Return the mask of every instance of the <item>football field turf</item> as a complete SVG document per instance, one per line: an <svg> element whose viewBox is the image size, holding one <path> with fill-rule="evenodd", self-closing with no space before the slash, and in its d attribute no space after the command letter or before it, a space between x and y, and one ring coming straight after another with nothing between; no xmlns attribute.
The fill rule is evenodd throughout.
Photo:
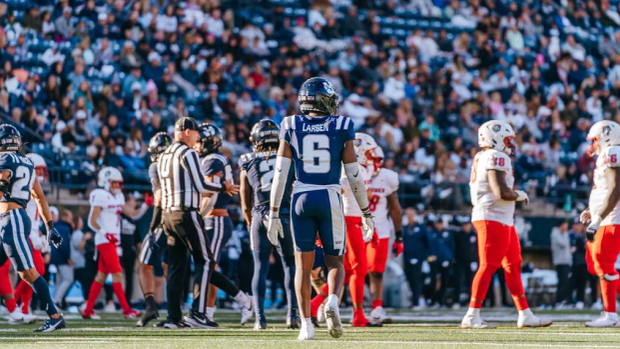
<svg viewBox="0 0 620 349"><path fill-rule="evenodd" d="M192 348L392 348L613 348L620 348L620 328L604 329L591 329L583 327L583 321L595 317L597 312L581 311L537 312L556 321L550 328L516 330L516 311L512 309L499 309L485 312L485 318L498 325L496 329L480 330L460 330L457 325L464 311L436 310L392 313L396 323L382 328L359 329L346 326L344 335L339 339L331 339L324 326L318 329L315 342L300 342L296 340L298 331L285 329L283 312L267 313L272 320L267 331L255 332L249 324L243 327L238 324L239 314L221 311L215 315L222 329L212 330L189 329L179 330L168 330L152 328L135 328L135 321L126 320L119 314L102 314L103 320L83 320L76 315L67 315L68 329L48 334L33 334L32 329L40 325L9 325L5 318L0 319L0 348L141 348L187 349ZM347 324L349 310L343 310Z"/></svg>

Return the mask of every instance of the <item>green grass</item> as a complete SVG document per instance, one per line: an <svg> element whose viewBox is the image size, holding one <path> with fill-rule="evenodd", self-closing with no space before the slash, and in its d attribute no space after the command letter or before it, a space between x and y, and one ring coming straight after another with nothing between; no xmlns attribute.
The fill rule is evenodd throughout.
<svg viewBox="0 0 620 349"><path fill-rule="evenodd" d="M395 325L388 325L382 328L362 329L345 326L344 336L336 340L329 336L324 326L317 330L315 342L297 342L297 330L287 330L283 322L284 314L280 312L267 313L271 320L267 331L255 332L249 324L243 327L238 324L239 314L229 312L220 312L216 314L221 330L167 330L152 328L135 328L135 321L126 320L117 314L100 314L104 317L101 321L83 320L74 315L68 317L68 329L48 334L34 334L31 330L41 325L27 325L11 326L5 321L0 321L0 348L99 348L163 348L167 349L184 348L388 348L592 348L620 348L620 329L588 329L583 326L583 321L574 319L581 317L592 318L596 312L582 311L538 312L555 320L555 324L550 328L516 330L516 315L514 309L499 309L491 311L482 311L490 318L495 318L499 328L486 330L461 330L457 328L458 318L464 311L439 310L414 312L404 311L392 313L397 320ZM343 315L348 316L350 311L344 310Z"/></svg>

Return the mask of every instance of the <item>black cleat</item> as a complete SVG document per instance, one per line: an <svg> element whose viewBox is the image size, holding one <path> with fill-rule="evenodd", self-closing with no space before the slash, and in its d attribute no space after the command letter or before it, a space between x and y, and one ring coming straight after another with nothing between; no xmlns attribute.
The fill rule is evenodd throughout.
<svg viewBox="0 0 620 349"><path fill-rule="evenodd" d="M314 327L316 328L320 328L322 326L320 326L318 321L316 317L311 317L311 321Z"/></svg>
<svg viewBox="0 0 620 349"><path fill-rule="evenodd" d="M165 319L161 321L154 325L152 326L160 328L164 327L165 324L169 322L167 321L169 320Z"/></svg>
<svg viewBox="0 0 620 349"><path fill-rule="evenodd" d="M185 316L184 320L188 323L194 328L214 329L218 328L218 324L212 321L204 314L191 311L190 314Z"/></svg>
<svg viewBox="0 0 620 349"><path fill-rule="evenodd" d="M142 314L136 325L138 327L145 327L150 321L158 318L159 314L157 309L147 308Z"/></svg>
<svg viewBox="0 0 620 349"><path fill-rule="evenodd" d="M299 318L295 315L291 315L291 316L287 318L287 328L290 329L299 329L301 326L301 322Z"/></svg>
<svg viewBox="0 0 620 349"><path fill-rule="evenodd" d="M66 328L66 323L63 315L61 313L58 319L49 318L40 328L34 330L33 332L44 333L52 332L61 329Z"/></svg>

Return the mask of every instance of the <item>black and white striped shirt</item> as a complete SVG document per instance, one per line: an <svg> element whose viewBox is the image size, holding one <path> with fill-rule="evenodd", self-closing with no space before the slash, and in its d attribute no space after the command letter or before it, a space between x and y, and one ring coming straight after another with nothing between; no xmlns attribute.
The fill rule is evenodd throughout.
<svg viewBox="0 0 620 349"><path fill-rule="evenodd" d="M207 192L215 193L223 190L223 185L206 182L201 172L201 168L197 152L182 142L174 142L160 157L158 164L158 170L162 194L162 208L165 210L178 210L182 211L199 209L201 201L201 194Z"/></svg>

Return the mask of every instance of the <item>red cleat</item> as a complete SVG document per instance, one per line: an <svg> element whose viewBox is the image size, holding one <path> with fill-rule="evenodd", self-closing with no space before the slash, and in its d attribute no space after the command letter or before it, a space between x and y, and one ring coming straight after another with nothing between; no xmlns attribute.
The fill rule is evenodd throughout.
<svg viewBox="0 0 620 349"><path fill-rule="evenodd" d="M126 319L137 319L142 313L142 312L132 309L129 310L123 313L124 317Z"/></svg>
<svg viewBox="0 0 620 349"><path fill-rule="evenodd" d="M82 314L83 319L99 320L102 318L92 310L90 311L84 311Z"/></svg>
<svg viewBox="0 0 620 349"><path fill-rule="evenodd" d="M379 323L374 323L368 320L368 319L364 317L362 318L354 318L350 325L353 327L383 327L383 325Z"/></svg>

